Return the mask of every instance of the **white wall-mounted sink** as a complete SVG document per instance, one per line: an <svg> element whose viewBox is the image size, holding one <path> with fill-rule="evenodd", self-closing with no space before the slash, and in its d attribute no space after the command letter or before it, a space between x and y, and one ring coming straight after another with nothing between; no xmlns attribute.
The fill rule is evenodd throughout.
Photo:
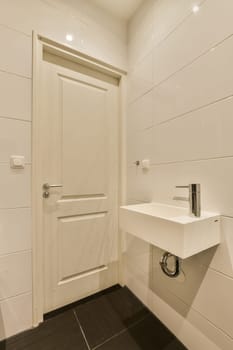
<svg viewBox="0 0 233 350"><path fill-rule="evenodd" d="M202 251L219 244L220 242L220 214L209 212L202 212L201 217L191 217L189 214L188 209L159 203L145 203L147 204L142 204L123 206L120 209L120 225L121 229L147 242L171 253L181 258L187 258Z"/></svg>

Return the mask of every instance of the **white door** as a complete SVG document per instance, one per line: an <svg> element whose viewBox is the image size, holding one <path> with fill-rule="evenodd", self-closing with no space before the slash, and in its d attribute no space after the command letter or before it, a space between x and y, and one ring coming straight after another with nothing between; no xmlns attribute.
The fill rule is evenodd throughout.
<svg viewBox="0 0 233 350"><path fill-rule="evenodd" d="M60 60L48 55L41 68L41 81L40 85L41 97L40 113L41 117L41 131L44 136L44 141L41 146L43 183L48 183L51 187L46 191L45 185L43 204L44 228L44 270L45 300L44 313L72 302L117 283L118 275L118 219L117 215L118 199L118 90L116 80L105 75L64 60Z"/></svg>

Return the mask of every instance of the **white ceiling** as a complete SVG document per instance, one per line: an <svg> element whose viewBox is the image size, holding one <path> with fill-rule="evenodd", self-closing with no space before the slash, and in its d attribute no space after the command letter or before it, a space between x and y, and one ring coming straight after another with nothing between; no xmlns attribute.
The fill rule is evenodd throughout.
<svg viewBox="0 0 233 350"><path fill-rule="evenodd" d="M100 7L109 12L113 15L119 18L127 20L131 17L143 1L144 0L91 0Z"/></svg>

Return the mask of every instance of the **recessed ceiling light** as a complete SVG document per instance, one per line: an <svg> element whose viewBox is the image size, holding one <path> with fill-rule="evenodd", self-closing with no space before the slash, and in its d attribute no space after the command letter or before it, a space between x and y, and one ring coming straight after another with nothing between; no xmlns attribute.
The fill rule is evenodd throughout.
<svg viewBox="0 0 233 350"><path fill-rule="evenodd" d="M193 13L197 13L200 9L200 7L198 5L194 5L192 8Z"/></svg>
<svg viewBox="0 0 233 350"><path fill-rule="evenodd" d="M73 40L73 35L71 34L67 34L66 36L66 40L70 42L74 41Z"/></svg>

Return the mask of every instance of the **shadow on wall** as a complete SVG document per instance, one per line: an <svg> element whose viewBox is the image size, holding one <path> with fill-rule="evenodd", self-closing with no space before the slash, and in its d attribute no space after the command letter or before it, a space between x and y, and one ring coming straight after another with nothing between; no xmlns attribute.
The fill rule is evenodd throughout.
<svg viewBox="0 0 233 350"><path fill-rule="evenodd" d="M1 306L0 309L0 340L3 339L7 338L6 337L4 323L3 317L1 309ZM6 349L6 342L4 341L0 341L0 350L2 350Z"/></svg>
<svg viewBox="0 0 233 350"><path fill-rule="evenodd" d="M150 270L150 275L149 288L162 300L182 316L186 317L189 311L201 285L204 279L210 264L216 252L217 247L215 247L196 255L182 261L182 271L179 277L175 278L168 278L162 271L159 264L163 251L156 247L152 247L152 256Z"/></svg>

